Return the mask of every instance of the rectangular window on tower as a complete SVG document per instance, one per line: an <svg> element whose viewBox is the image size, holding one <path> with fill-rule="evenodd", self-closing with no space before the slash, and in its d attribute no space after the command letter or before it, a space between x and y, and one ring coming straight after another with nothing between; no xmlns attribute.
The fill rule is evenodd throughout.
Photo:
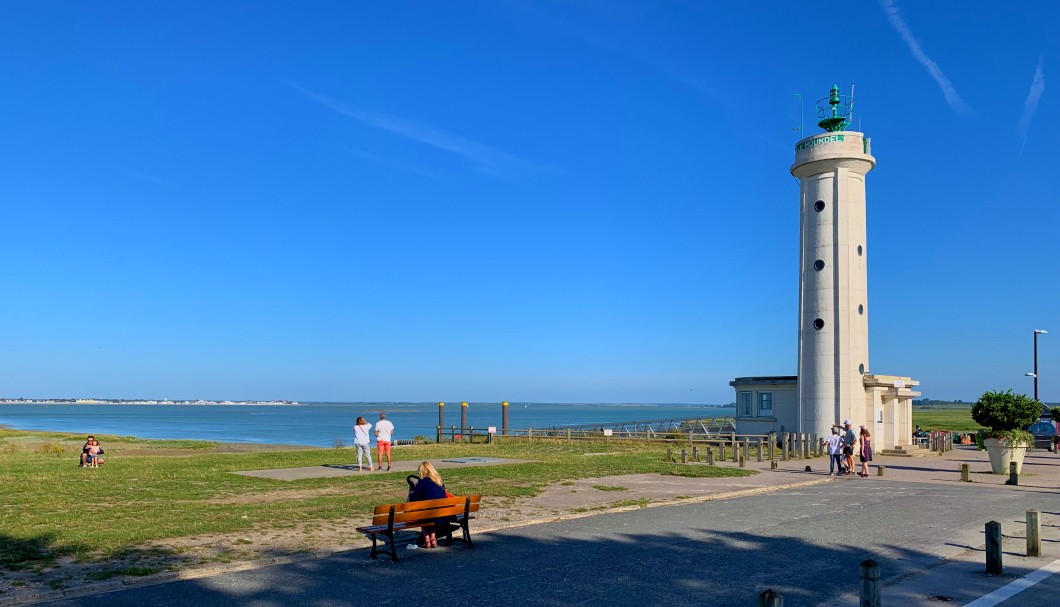
<svg viewBox="0 0 1060 607"><path fill-rule="evenodd" d="M738 393L738 416L743 417L750 417L753 415L752 406L752 393L749 391L744 391Z"/></svg>
<svg viewBox="0 0 1060 607"><path fill-rule="evenodd" d="M773 392L761 392L758 394L759 398L758 416L763 417L773 417Z"/></svg>

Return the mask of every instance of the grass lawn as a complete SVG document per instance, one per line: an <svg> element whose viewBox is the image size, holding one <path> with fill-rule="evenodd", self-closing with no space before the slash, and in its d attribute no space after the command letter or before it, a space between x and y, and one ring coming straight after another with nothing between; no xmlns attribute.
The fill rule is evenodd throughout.
<svg viewBox="0 0 1060 607"><path fill-rule="evenodd" d="M216 453L215 444L199 441L157 441L97 435L106 451L107 464L95 470L76 466L84 436L0 429L0 449L5 455L0 481L4 491L0 506L0 567L41 569L64 555L83 561L100 560L148 549L151 542L174 538L262 530L296 530L317 524L360 518L366 520L374 505L405 500L407 488L404 472L286 481L238 476L231 471L350 463L356 460L352 449L289 450L245 453ZM666 445L537 441L531 444L500 441L492 445L423 445L398 448L394 455L405 461L464 456L530 459L536 462L442 470L448 487L456 494L479 493L486 497L511 498L536 495L551 483L619 474L656 473L689 476L741 476L755 473L746 469L675 465L666 460Z"/></svg>
<svg viewBox="0 0 1060 607"><path fill-rule="evenodd" d="M938 408L920 409L914 408L912 412L912 420L914 425L918 425L925 430L942 430L966 432L979 430L982 426L972 419L970 406L962 408Z"/></svg>

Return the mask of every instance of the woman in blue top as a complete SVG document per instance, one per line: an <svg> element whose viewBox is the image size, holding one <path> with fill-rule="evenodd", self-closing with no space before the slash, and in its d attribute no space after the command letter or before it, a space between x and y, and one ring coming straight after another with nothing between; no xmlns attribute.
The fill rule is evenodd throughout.
<svg viewBox="0 0 1060 607"><path fill-rule="evenodd" d="M449 498L439 473L430 462L424 461L418 466L418 474L420 478L409 498L409 502ZM437 533L442 530L443 535L447 534L450 525L455 519L451 516L435 519L433 528L423 528L419 544L426 548L432 548L437 547Z"/></svg>

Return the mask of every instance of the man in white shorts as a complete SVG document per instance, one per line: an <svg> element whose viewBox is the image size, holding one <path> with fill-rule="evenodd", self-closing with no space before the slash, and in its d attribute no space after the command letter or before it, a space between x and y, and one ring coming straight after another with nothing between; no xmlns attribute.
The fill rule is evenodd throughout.
<svg viewBox="0 0 1060 607"><path fill-rule="evenodd" d="M386 419L386 412L380 412L380 420L375 427L375 435L377 439L377 461L379 464L378 470L383 471L383 457L385 452L387 462L385 470L388 471L391 469L391 449L392 435L394 431L394 425L390 421Z"/></svg>

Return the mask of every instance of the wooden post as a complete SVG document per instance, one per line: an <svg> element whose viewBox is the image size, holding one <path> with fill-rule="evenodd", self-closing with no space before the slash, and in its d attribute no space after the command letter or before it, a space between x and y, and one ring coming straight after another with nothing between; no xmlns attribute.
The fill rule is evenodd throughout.
<svg viewBox="0 0 1060 607"><path fill-rule="evenodd" d="M1001 524L995 521L991 521L985 524L986 546L986 573L991 574L999 575L1003 572L1002 551L1002 545Z"/></svg>
<svg viewBox="0 0 1060 607"><path fill-rule="evenodd" d="M509 402L505 400L502 404L502 434L507 436L509 432L509 419L508 415L509 409Z"/></svg>
<svg viewBox="0 0 1060 607"><path fill-rule="evenodd" d="M687 461L687 453L685 449L681 449L681 463L686 465Z"/></svg>
<svg viewBox="0 0 1060 607"><path fill-rule="evenodd" d="M444 428L444 410L445 402L438 402L438 425L440 428Z"/></svg>
<svg viewBox="0 0 1060 607"><path fill-rule="evenodd" d="M772 462L775 458L776 436L776 432L770 432L767 438L769 445L768 458Z"/></svg>
<svg viewBox="0 0 1060 607"><path fill-rule="evenodd" d="M1006 482L1007 485L1018 486L1019 482L1019 475L1017 471L1017 463L1013 461L1014 462L1010 462L1009 469L1009 478Z"/></svg>
<svg viewBox="0 0 1060 607"><path fill-rule="evenodd" d="M739 443L736 438L736 434L734 432L730 434L730 439L732 451L732 461L737 463L739 456Z"/></svg>
<svg viewBox="0 0 1060 607"><path fill-rule="evenodd" d="M783 596L771 589L767 589L758 595L758 607L783 607Z"/></svg>
<svg viewBox="0 0 1060 607"><path fill-rule="evenodd" d="M713 466L714 464L713 448L708 445L706 453L707 464Z"/></svg>
<svg viewBox="0 0 1060 607"><path fill-rule="evenodd" d="M749 454L749 438L745 437L742 442L742 458L745 460L750 459Z"/></svg>
<svg viewBox="0 0 1060 607"><path fill-rule="evenodd" d="M777 460L770 460L770 467L773 471L774 470L778 469L778 464Z"/></svg>
<svg viewBox="0 0 1060 607"><path fill-rule="evenodd" d="M788 433L782 433L781 438L781 449L782 455L781 459L784 461L788 461L788 449L787 447Z"/></svg>
<svg viewBox="0 0 1060 607"><path fill-rule="evenodd" d="M881 465L877 465L877 476L879 477L883 477L885 473L886 466Z"/></svg>
<svg viewBox="0 0 1060 607"><path fill-rule="evenodd" d="M803 452L803 458L807 460L810 456L809 434L802 434Z"/></svg>
<svg viewBox="0 0 1060 607"><path fill-rule="evenodd" d="M961 481L966 482L970 482L970 466L966 463L962 463L960 466Z"/></svg>
<svg viewBox="0 0 1060 607"><path fill-rule="evenodd" d="M469 426L467 430L467 434L468 440L470 443L474 443L474 430L473 426Z"/></svg>
<svg viewBox="0 0 1060 607"><path fill-rule="evenodd" d="M721 442L720 445L719 457L719 461L725 461L726 457L726 446L724 442Z"/></svg>
<svg viewBox="0 0 1060 607"><path fill-rule="evenodd" d="M757 461L762 463L763 459L764 445L765 439L758 439L757 452Z"/></svg>
<svg viewBox="0 0 1060 607"><path fill-rule="evenodd" d="M527 442L530 443L532 439L532 435L533 429L528 427L526 437L527 435Z"/></svg>
<svg viewBox="0 0 1060 607"><path fill-rule="evenodd" d="M1042 556L1041 543L1041 535L1040 512L1037 510L1028 510L1026 513L1026 520L1027 528L1026 532L1027 552L1027 557L1038 557Z"/></svg>
<svg viewBox="0 0 1060 607"><path fill-rule="evenodd" d="M700 459L698 446L693 446L692 449L692 460L698 463Z"/></svg>
<svg viewBox="0 0 1060 607"><path fill-rule="evenodd" d="M739 458L739 467L741 467L741 468L745 467L745 460L746 462L744 455L741 454Z"/></svg>
<svg viewBox="0 0 1060 607"><path fill-rule="evenodd" d="M671 447L667 449L667 461L671 462L675 462L673 455L673 448Z"/></svg>
<svg viewBox="0 0 1060 607"><path fill-rule="evenodd" d="M881 580L880 567L878 563L871 559L867 559L860 564L860 598L859 607L881 607Z"/></svg>
<svg viewBox="0 0 1060 607"><path fill-rule="evenodd" d="M572 439L572 430L569 428L567 428L566 433L566 438L569 443Z"/></svg>
<svg viewBox="0 0 1060 607"><path fill-rule="evenodd" d="M688 446L691 448L693 445L693 430L689 430L688 433Z"/></svg>

